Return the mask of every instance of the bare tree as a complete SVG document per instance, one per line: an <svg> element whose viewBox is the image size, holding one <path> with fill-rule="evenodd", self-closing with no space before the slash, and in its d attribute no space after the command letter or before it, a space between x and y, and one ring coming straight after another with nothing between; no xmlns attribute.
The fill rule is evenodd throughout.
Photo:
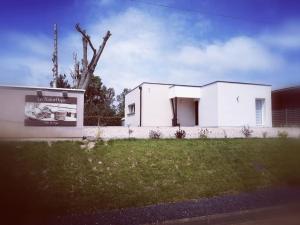
<svg viewBox="0 0 300 225"><path fill-rule="evenodd" d="M90 37L86 32L85 30L82 30L79 24L76 24L76 30L82 35L83 51L82 67L80 69L80 64L77 59L77 55L74 55L74 71L72 72L72 76L75 86L75 88L82 89L86 89L94 72L101 55L105 47L107 41L111 35L110 31L107 31L106 35L103 38L102 44L100 45L98 50L95 49L91 41ZM89 46L93 53L91 60L88 62L87 54L88 46Z"/></svg>
<svg viewBox="0 0 300 225"><path fill-rule="evenodd" d="M82 71L82 69L80 69L80 63L77 58L77 55L74 51L73 56L74 66L73 70L71 70L70 74L72 78L73 82L73 87L78 88L81 75Z"/></svg>

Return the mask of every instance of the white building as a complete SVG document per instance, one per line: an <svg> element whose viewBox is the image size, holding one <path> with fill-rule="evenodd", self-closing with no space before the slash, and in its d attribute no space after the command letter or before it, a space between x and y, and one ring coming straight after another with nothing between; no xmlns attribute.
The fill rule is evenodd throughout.
<svg viewBox="0 0 300 225"><path fill-rule="evenodd" d="M174 84L152 83L145 82L132 89L125 97L125 125L136 126L190 126L213 127L232 127L248 125L252 127L272 127L271 98L271 86L263 84L244 83L221 81L218 81L201 86L180 85Z"/></svg>

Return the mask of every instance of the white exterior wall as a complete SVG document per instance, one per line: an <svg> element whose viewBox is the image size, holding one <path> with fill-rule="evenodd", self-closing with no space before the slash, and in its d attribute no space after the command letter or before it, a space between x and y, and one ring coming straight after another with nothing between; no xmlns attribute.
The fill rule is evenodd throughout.
<svg viewBox="0 0 300 225"><path fill-rule="evenodd" d="M140 118L140 91L138 87L137 88L133 90L125 96L125 111L124 109L125 117L125 126L139 126ZM128 115L129 113L128 105L135 103L135 114L131 115Z"/></svg>
<svg viewBox="0 0 300 225"><path fill-rule="evenodd" d="M194 99L188 98L179 98L178 101L177 118L177 122L182 126L195 126L195 103Z"/></svg>
<svg viewBox="0 0 300 225"><path fill-rule="evenodd" d="M197 99L201 97L201 87L185 86L171 86L169 89L169 97L172 98L176 97L185 98L193 98Z"/></svg>
<svg viewBox="0 0 300 225"><path fill-rule="evenodd" d="M169 97L170 85L150 84L144 83L142 86L142 126L172 126L172 121L173 115L171 102Z"/></svg>
<svg viewBox="0 0 300 225"><path fill-rule="evenodd" d="M199 100L201 96L201 89L200 87L180 86L171 86L170 89L169 94L169 98L173 98L177 97L178 98L177 117L177 122L182 126L195 126L195 101L199 101Z"/></svg>
<svg viewBox="0 0 300 225"><path fill-rule="evenodd" d="M256 113L255 100L258 99L265 99L263 118L264 123L262 127L272 127L271 97L271 86L254 85L230 83L223 83L219 82L218 85L218 126L222 127L235 126L241 126L248 125L252 127L257 126L256 123L255 111Z"/></svg>
<svg viewBox="0 0 300 225"><path fill-rule="evenodd" d="M263 118L264 122L263 127L272 127L271 96L271 86L222 82L217 82L206 86L200 87L178 86L162 84L157 84L145 83L141 84L142 88L142 126L172 126L172 120L173 116L172 107L170 99L177 97L177 117L178 123L182 126L195 126L195 116L194 101L199 99L199 117L198 119L200 127L228 127L248 125L254 127L256 126L255 107L255 99L265 99L264 111ZM139 109L140 99L140 90L137 88L125 96L125 125L139 126L140 113ZM135 102L135 115L128 116L128 105Z"/></svg>
<svg viewBox="0 0 300 225"><path fill-rule="evenodd" d="M199 126L204 127L217 127L218 125L218 83L216 83L211 85L205 86L201 88L201 97L199 103Z"/></svg>

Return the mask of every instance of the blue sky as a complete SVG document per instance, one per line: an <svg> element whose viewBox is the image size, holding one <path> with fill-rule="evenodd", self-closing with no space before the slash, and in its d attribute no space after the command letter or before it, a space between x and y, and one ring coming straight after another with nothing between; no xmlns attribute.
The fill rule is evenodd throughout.
<svg viewBox="0 0 300 225"><path fill-rule="evenodd" d="M113 87L119 92L124 87L132 87L143 81L191 84L203 84L216 80L223 80L266 83L272 84L274 88L300 83L300 2L296 0L194 0L91 0L84 1L73 0L62 1L12 0L1 2L0 25L1 29L0 38L2 45L0 49L0 84L34 85L48 86L51 79L52 32L53 23L57 23L59 27L59 71L68 75L73 65L73 53L81 54L81 38L73 27L78 21L91 35L94 45L98 46L107 29L111 30L113 35L109 41L96 70L96 74L100 75L106 85Z"/></svg>

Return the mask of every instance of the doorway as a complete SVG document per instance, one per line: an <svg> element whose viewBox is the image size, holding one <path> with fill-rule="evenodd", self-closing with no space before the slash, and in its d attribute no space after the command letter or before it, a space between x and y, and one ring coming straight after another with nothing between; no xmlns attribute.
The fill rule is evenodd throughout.
<svg viewBox="0 0 300 225"><path fill-rule="evenodd" d="M199 124L199 101L195 101L194 106L195 104L195 125L198 126Z"/></svg>

